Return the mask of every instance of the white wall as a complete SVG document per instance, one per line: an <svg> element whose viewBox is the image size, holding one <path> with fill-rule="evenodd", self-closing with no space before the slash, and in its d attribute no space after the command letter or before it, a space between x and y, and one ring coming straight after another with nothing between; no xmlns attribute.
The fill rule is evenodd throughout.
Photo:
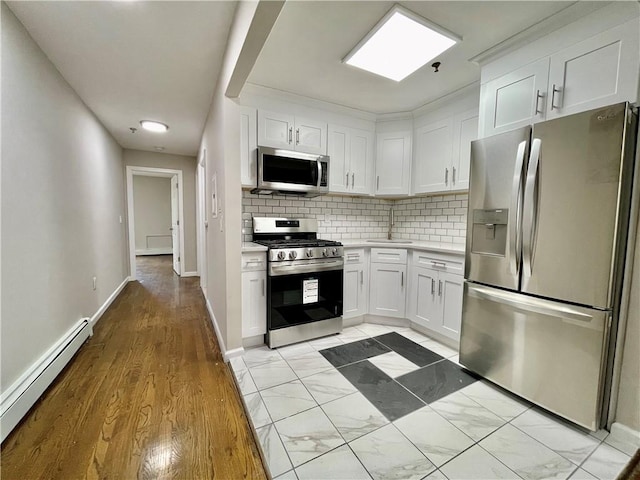
<svg viewBox="0 0 640 480"><path fill-rule="evenodd" d="M196 221L196 178L195 174L197 163L195 157L127 149L123 149L123 162L125 166L153 167L178 170L182 170L184 203L184 264L184 272L197 272Z"/></svg>
<svg viewBox="0 0 640 480"><path fill-rule="evenodd" d="M172 247L171 226L172 222L171 209L171 178L163 177L133 175L133 190L135 225L135 244L136 254L172 254Z"/></svg>
<svg viewBox="0 0 640 480"><path fill-rule="evenodd" d="M242 352L241 323L241 226L238 220L241 216L240 145L240 120L238 103L226 97L225 93L231 82L234 90L243 82L242 74L248 75L256 55L261 48L282 6L282 2L267 2L245 1L238 4L230 31L222 67L215 88L201 143L200 154L206 158L205 168L206 182L206 217L209 226L206 231L207 269L207 286L204 293L213 315L213 320L222 351L227 355ZM215 175L217 180L218 218L212 218L212 179Z"/></svg>
<svg viewBox="0 0 640 480"><path fill-rule="evenodd" d="M636 240L633 273L626 272L632 275L631 295L629 305L626 331L623 354L623 358L615 419L615 421L640 433L640 228Z"/></svg>
<svg viewBox="0 0 640 480"><path fill-rule="evenodd" d="M1 207L2 219L2 262L1 369L0 382L3 393L75 324L83 317L91 317L127 276L125 222L124 181L120 147L53 66L6 5L2 2L2 79L2 167ZM92 276L97 276L97 290L92 289Z"/></svg>

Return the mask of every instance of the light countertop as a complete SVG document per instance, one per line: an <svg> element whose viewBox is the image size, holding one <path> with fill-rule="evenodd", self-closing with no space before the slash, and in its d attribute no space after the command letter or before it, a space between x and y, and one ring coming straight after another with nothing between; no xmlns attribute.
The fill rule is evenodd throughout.
<svg viewBox="0 0 640 480"><path fill-rule="evenodd" d="M402 248L453 254L463 255L465 251L465 244L460 244L446 243L430 241L422 241L410 240L402 241L400 239L389 242L382 239L371 239L370 241L366 239L346 239L341 241L345 248L369 247L382 248ZM261 252L267 251L267 247L253 242L242 242L242 253Z"/></svg>
<svg viewBox="0 0 640 480"><path fill-rule="evenodd" d="M383 239L347 239L340 241L345 248L365 247L386 248L405 248L409 249L430 251L460 255L464 255L465 251L465 244L446 243L431 241L424 241L395 239L392 243Z"/></svg>
<svg viewBox="0 0 640 480"><path fill-rule="evenodd" d="M242 253L259 252L265 252L267 251L267 247L253 242L243 242L242 245Z"/></svg>

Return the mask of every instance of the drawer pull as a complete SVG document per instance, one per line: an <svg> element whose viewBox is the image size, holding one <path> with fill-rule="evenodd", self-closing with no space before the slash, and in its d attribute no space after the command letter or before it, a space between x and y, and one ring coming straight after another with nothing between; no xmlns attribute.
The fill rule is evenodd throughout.
<svg viewBox="0 0 640 480"><path fill-rule="evenodd" d="M447 266L448 265L444 262L442 262L431 260L432 265L439 267L446 268Z"/></svg>

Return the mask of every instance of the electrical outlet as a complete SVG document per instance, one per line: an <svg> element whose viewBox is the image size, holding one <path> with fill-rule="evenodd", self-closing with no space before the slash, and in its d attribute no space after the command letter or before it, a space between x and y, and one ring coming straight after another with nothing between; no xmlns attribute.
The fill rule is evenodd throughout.
<svg viewBox="0 0 640 480"><path fill-rule="evenodd" d="M123 222L123 218L121 214L119 217L119 223L122 224Z"/></svg>
<svg viewBox="0 0 640 480"><path fill-rule="evenodd" d="M94 276L92 282L93 280L92 286L94 291L95 290L97 289L97 278L98 277Z"/></svg>

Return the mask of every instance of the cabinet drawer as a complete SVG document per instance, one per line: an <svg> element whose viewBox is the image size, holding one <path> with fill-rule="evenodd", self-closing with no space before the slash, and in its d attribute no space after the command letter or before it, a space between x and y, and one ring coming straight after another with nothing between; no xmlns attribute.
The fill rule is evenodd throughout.
<svg viewBox="0 0 640 480"><path fill-rule="evenodd" d="M263 252L256 253L242 253L242 271L259 271L266 270L266 254Z"/></svg>
<svg viewBox="0 0 640 480"><path fill-rule="evenodd" d="M344 249L344 261L345 265L350 264L360 264L364 262L365 258L365 248L359 248L357 249Z"/></svg>
<svg viewBox="0 0 640 480"><path fill-rule="evenodd" d="M436 254L429 252L414 251L412 254L412 259L411 263L414 265L440 270L455 274L463 274L464 268L464 260L462 256L458 258L458 257L448 255Z"/></svg>
<svg viewBox="0 0 640 480"><path fill-rule="evenodd" d="M406 264L407 256L407 249L379 248L372 248L371 253L371 263L376 263Z"/></svg>

